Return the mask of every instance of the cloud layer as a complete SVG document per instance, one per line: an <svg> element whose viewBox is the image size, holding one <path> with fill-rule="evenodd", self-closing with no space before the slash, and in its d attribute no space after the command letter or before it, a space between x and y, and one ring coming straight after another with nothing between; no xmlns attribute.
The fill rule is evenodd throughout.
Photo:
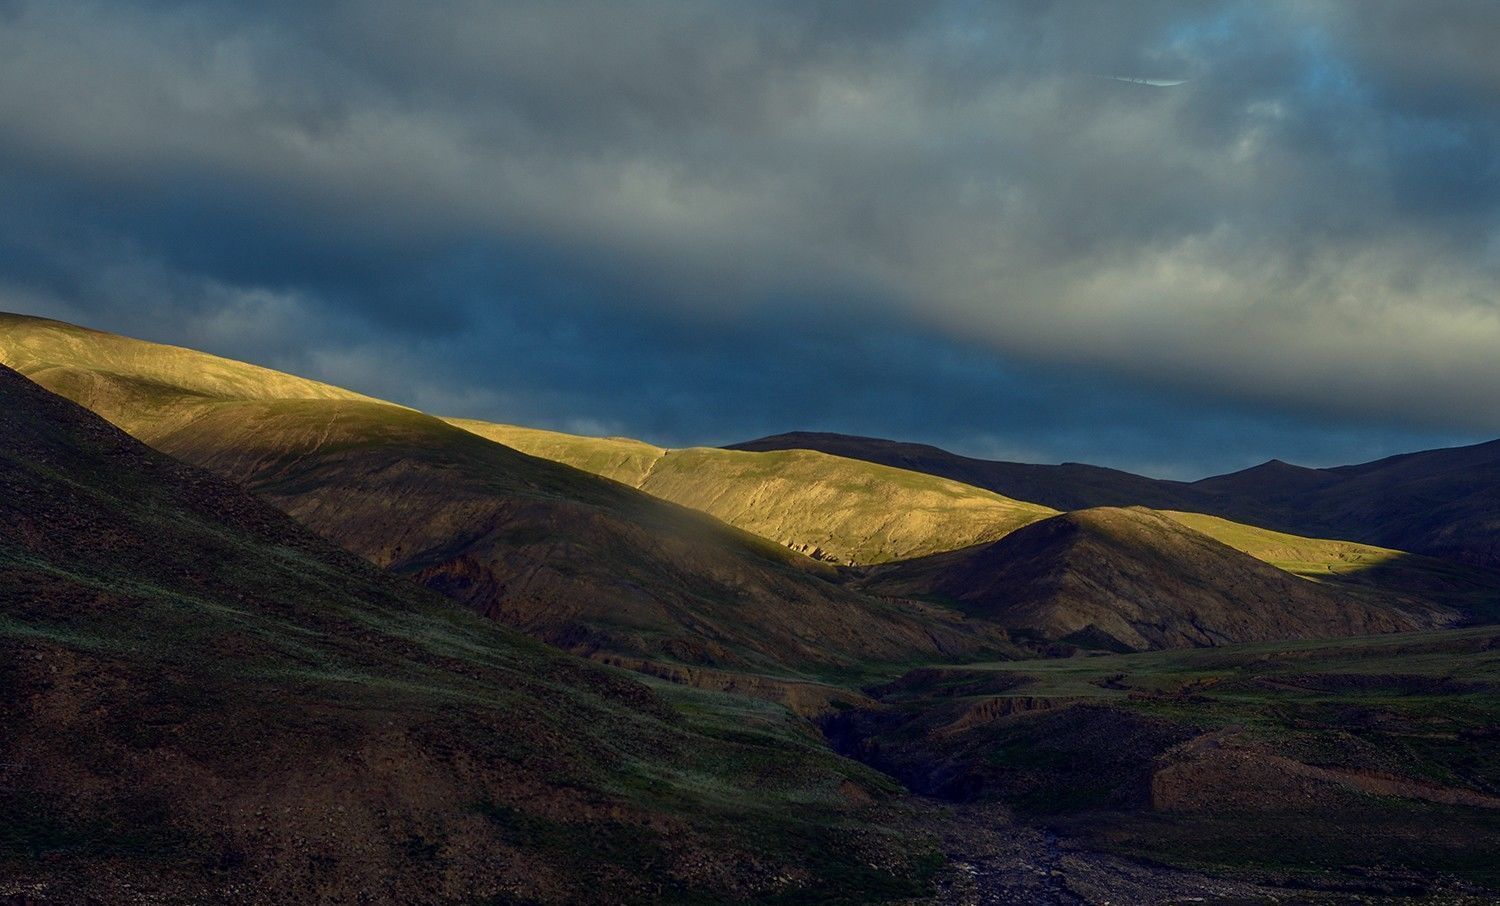
<svg viewBox="0 0 1500 906"><path fill-rule="evenodd" d="M858 3L548 2L411 4L9 3L0 8L0 306L52 313L300 368L416 403L503 419L710 441L802 426L903 434L983 452L1098 459L1175 474L1294 455L1327 461L1500 433L1500 13L1489 3Z"/></svg>

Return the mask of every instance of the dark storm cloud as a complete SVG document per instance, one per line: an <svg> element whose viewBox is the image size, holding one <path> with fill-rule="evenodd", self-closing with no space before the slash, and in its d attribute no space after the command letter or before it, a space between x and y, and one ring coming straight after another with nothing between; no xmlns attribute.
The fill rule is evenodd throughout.
<svg viewBox="0 0 1500 906"><path fill-rule="evenodd" d="M1271 455L1325 462L1500 431L1500 67L1493 54L1500 16L1489 3L1013 3L659 3L6 3L0 7L0 283L7 304L297 368L425 406L508 420L644 434L663 441L723 440L800 426L901 434L983 452L1109 460L1162 472L1236 465ZM1111 77L1184 82L1165 88Z"/></svg>

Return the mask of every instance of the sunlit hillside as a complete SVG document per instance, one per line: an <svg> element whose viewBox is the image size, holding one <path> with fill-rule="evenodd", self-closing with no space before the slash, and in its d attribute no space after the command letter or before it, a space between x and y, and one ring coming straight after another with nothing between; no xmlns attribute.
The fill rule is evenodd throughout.
<svg viewBox="0 0 1500 906"><path fill-rule="evenodd" d="M873 564L914 557L998 539L1014 529L1056 513L1053 509L1015 500L951 480L812 451L744 452L710 448L666 449L629 439L588 437L453 418L453 424L516 449L602 475L679 504L707 512L728 523L817 557L844 563Z"/></svg>

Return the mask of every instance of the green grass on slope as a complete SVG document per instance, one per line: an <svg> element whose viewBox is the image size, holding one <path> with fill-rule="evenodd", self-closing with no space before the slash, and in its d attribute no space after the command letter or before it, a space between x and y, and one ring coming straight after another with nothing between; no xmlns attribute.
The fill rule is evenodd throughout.
<svg viewBox="0 0 1500 906"><path fill-rule="evenodd" d="M1210 515L1176 511L1161 511L1163 515L1288 572L1316 580L1366 570L1391 563L1405 556L1404 552L1354 542L1308 538L1251 526Z"/></svg>
<svg viewBox="0 0 1500 906"><path fill-rule="evenodd" d="M1356 542L1304 537L1252 526L1209 515L1174 511L1160 511L1163 515L1278 568L1315 581L1412 595L1459 609L1476 622L1490 622L1500 618L1500 574L1449 561Z"/></svg>
<svg viewBox="0 0 1500 906"><path fill-rule="evenodd" d="M966 666L964 671L994 671L1023 681L1006 695L1095 703L1128 709L1205 730L1230 727L1314 765L1410 777L1434 784L1450 784L1500 798L1500 759L1495 756L1494 729L1500 726L1500 636L1494 626L1330 640L1293 641L1065 659L1020 661Z"/></svg>
<svg viewBox="0 0 1500 906"><path fill-rule="evenodd" d="M46 319L0 312L0 362L31 377L55 368L76 369L132 377L144 383L173 388L176 392L230 399L263 399L296 398L370 400L365 396L327 384L185 348L137 340Z"/></svg>
<svg viewBox="0 0 1500 906"><path fill-rule="evenodd" d="M1231 734L1233 738L1320 769L1449 790L1472 791L1500 802L1500 759L1494 735L1500 724L1500 642L1494 627L1333 641L1253 645L1215 651L1169 652L1092 659L1086 664L1030 664L1019 671L1036 680L1035 691L1100 700L1166 721ZM1500 891L1500 873L1491 855L1500 843L1500 813L1494 809L1354 791L1340 799L1287 797L1252 810L1220 807L1187 814L1136 815L1093 825L1100 841L1123 852L1223 871L1252 869L1295 878L1398 876L1372 888L1400 891L1400 872L1458 876Z"/></svg>
<svg viewBox="0 0 1500 906"><path fill-rule="evenodd" d="M625 483L662 498L710 514L730 524L815 556L844 563L872 564L915 557L998 539L1016 528L1055 513L1051 510L946 479L811 451L755 453L708 448L670 450L623 438L594 438L452 418L452 424L533 455L551 459Z"/></svg>
<svg viewBox="0 0 1500 906"><path fill-rule="evenodd" d="M1500 628L1489 626L1337 639L1247 643L1213 648L1183 649L1071 658L1023 660L964 665L963 670L999 670L1023 675L1029 680L1022 695L1081 696L1117 701L1125 699L1129 690L1158 691L1180 688L1195 682L1244 676L1259 677L1312 671L1350 676L1418 675L1500 685ZM1132 678L1123 689L1101 682L1120 673ZM1489 703L1500 711L1499 697Z"/></svg>
<svg viewBox="0 0 1500 906"><path fill-rule="evenodd" d="M845 563L872 564L908 559L991 541L1054 512L1046 508L1012 500L958 482L813 451L797 450L756 453L708 448L671 450L628 439L589 437L451 418L452 424L520 450L607 477L683 505L709 513L726 522L800 551ZM1355 542L1301 537L1198 513L1157 511L1175 521L1291 574L1364 592L1387 592L1412 596L1457 609L1478 621L1500 618L1500 575L1432 558Z"/></svg>
<svg viewBox="0 0 1500 906"><path fill-rule="evenodd" d="M848 783L877 796L897 792L890 780L826 752L784 708L734 697L652 682L662 709L640 711L587 688L598 668L574 668L544 647L442 604L398 612L346 597L342 575L328 575L329 597L317 594L328 567L292 556L280 566L250 562L240 580L248 585L297 587L313 626L187 592L121 571L66 570L0 549L0 596L17 603L42 579L98 601L129 601L131 606L89 619L0 614L0 652L86 664L128 665L84 669L137 686L140 699L101 694L98 705L143 718L144 726L89 734L101 758L123 746L255 778L294 734L319 758L344 758L337 748L319 752L328 733L347 735L348 746L392 730L429 735L441 749L547 778L561 790L657 817L713 843L711 858L752 859L793 867L801 879L780 889L794 901L919 893L923 882L893 860L894 871L870 868L865 860L873 850L924 856L924 843L862 828L845 790ZM84 795L45 821L12 775L0 796L0 871L31 874L36 858L71 872L75 860L174 861L174 871L220 877L225 856L213 847L237 839L233 829L207 841L177 829L193 822L173 813L110 804L96 818ZM724 895L650 876L651 866L681 846L649 828L582 815L574 818L476 798L473 804L425 802L426 816L477 809L494 823L497 837L529 860L565 868L580 881L618 890L666 881L666 901L719 902ZM453 856L435 835L428 851L389 864L419 879ZM828 844L839 835L864 839L865 857ZM559 793L524 787L513 791L543 804ZM170 798L147 780L133 794ZM203 738L181 752L184 732ZM295 583L282 579L283 568L300 572ZM312 727L301 727L303 709L314 715ZM153 689L153 676L175 677ZM849 889L824 888L836 878ZM623 888L619 874L636 876Z"/></svg>

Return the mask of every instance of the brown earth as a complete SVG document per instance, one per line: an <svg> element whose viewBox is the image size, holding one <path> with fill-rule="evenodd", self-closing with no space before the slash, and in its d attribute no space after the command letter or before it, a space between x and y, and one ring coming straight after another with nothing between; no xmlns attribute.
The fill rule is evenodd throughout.
<svg viewBox="0 0 1500 906"><path fill-rule="evenodd" d="M1331 809L1346 805L1351 795L1384 796L1475 808L1500 809L1500 797L1390 774L1315 766L1287 757L1231 731L1220 731L1190 740L1163 754L1151 778L1151 808L1162 811L1181 812L1211 811L1235 814L1266 811L1284 812L1294 808L1322 807Z"/></svg>

